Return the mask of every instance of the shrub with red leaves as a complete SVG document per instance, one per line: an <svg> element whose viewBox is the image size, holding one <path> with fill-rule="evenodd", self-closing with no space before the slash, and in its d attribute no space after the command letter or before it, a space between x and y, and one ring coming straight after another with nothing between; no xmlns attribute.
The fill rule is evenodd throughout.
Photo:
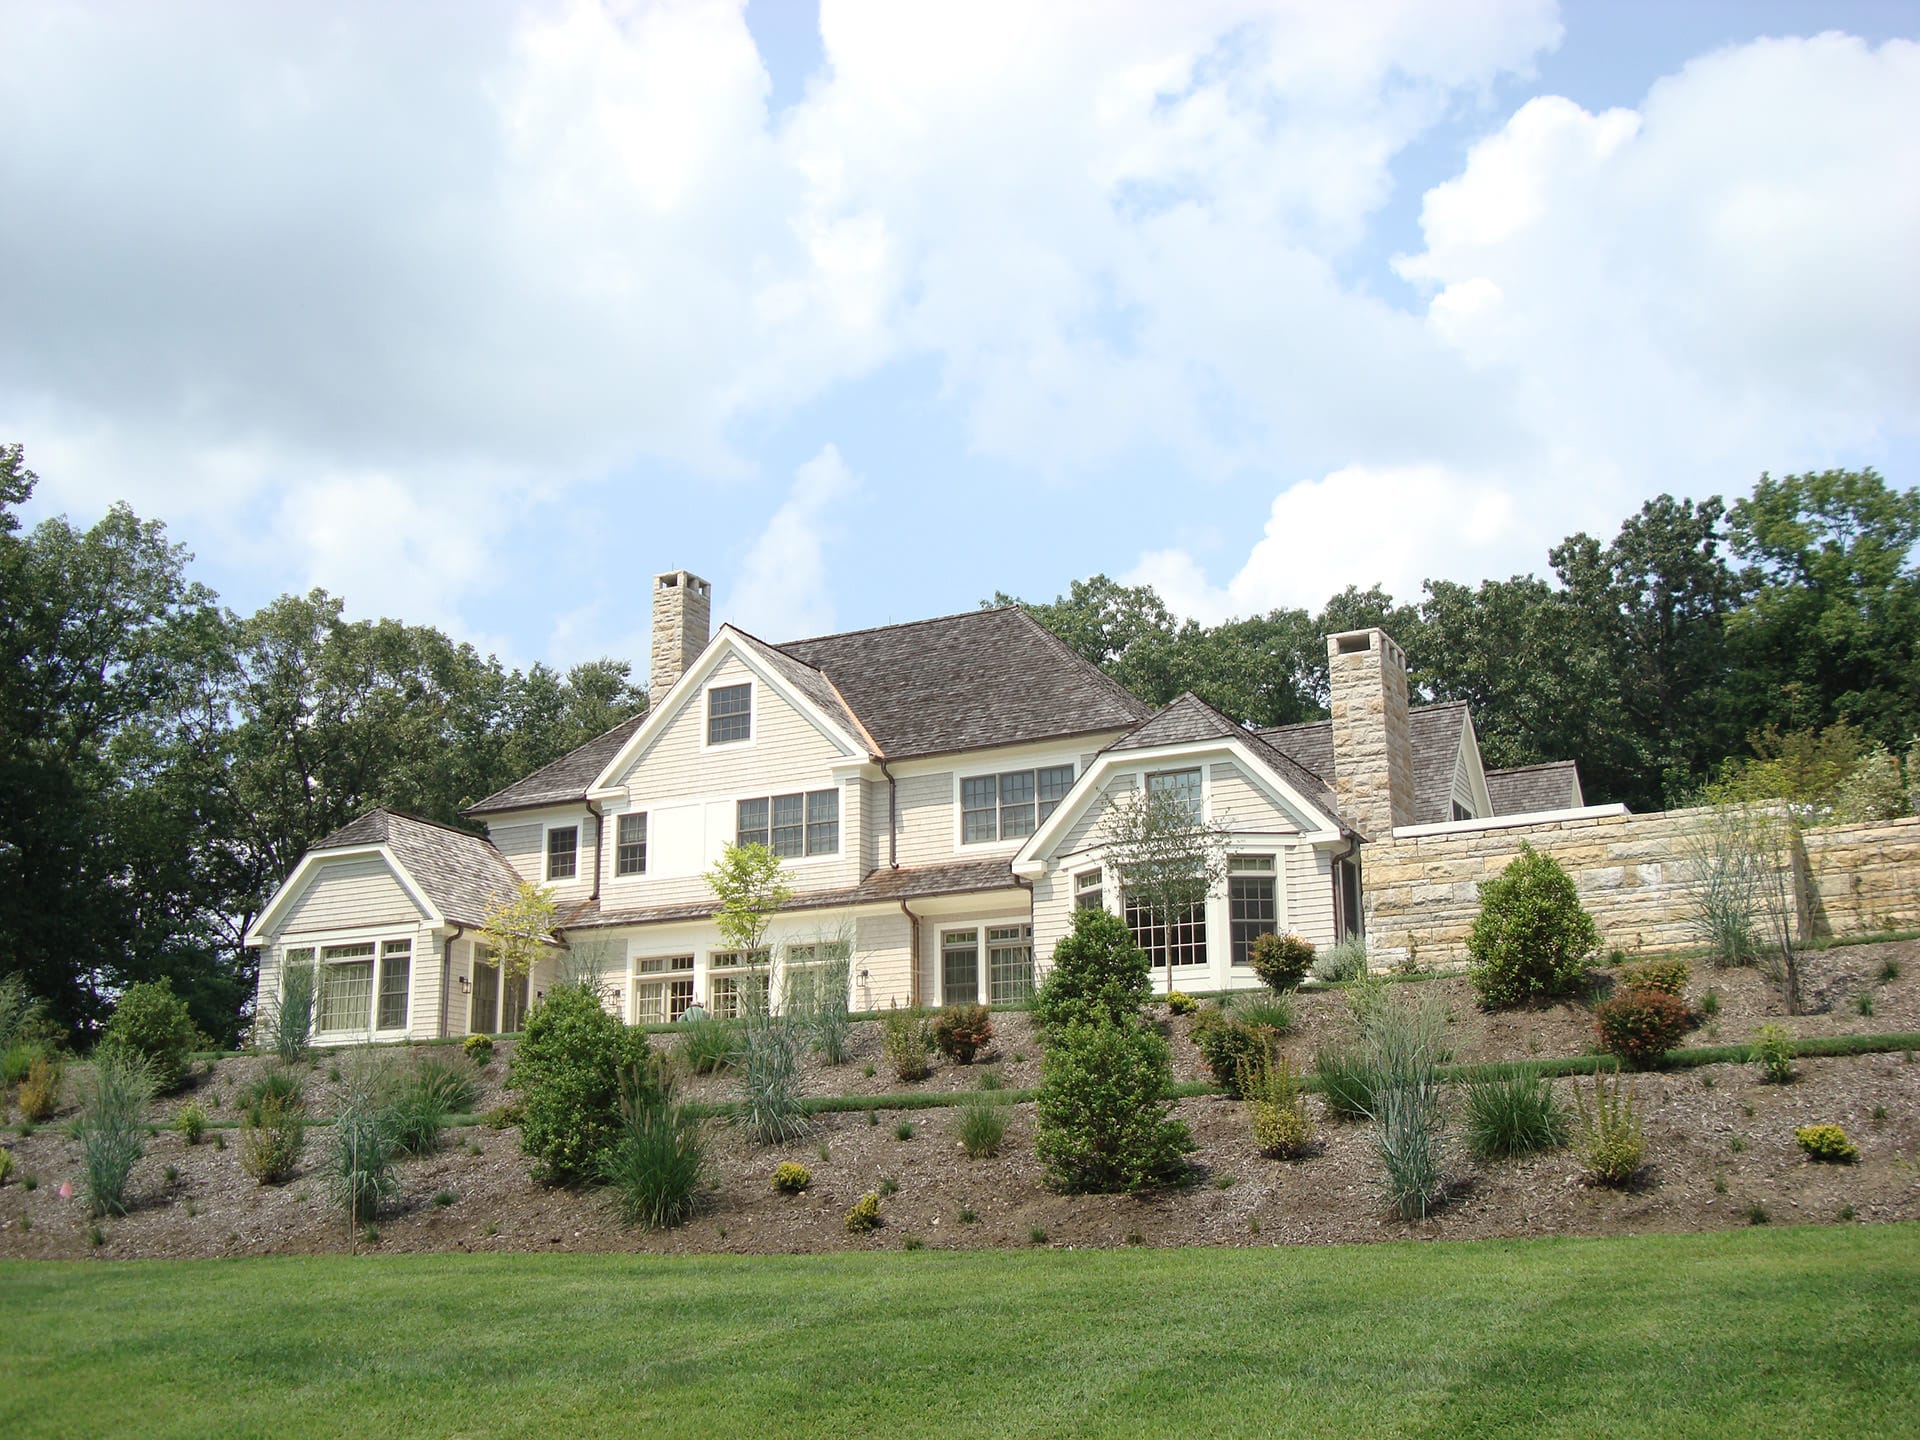
<svg viewBox="0 0 1920 1440"><path fill-rule="evenodd" d="M1644 988L1631 988L1596 1006L1594 1015L1599 1040L1608 1051L1638 1068L1654 1067L1697 1023L1682 1000L1666 991Z"/></svg>

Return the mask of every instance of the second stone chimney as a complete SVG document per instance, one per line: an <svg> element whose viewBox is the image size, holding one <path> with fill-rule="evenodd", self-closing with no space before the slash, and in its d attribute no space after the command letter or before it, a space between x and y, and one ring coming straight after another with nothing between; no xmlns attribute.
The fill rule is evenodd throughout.
<svg viewBox="0 0 1920 1440"><path fill-rule="evenodd" d="M706 647L710 638L711 594L709 582L684 570L657 575L654 580L649 705L656 707Z"/></svg>
<svg viewBox="0 0 1920 1440"><path fill-rule="evenodd" d="M1370 838L1377 839L1413 822L1415 812L1413 762L1409 718L1409 690L1404 652L1384 631L1375 628L1327 637L1336 802L1346 817Z"/></svg>

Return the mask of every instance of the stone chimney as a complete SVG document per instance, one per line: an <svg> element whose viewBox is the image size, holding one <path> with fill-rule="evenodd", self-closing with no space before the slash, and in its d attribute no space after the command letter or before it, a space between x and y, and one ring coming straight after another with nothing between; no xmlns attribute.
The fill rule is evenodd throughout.
<svg viewBox="0 0 1920 1440"><path fill-rule="evenodd" d="M684 570L657 575L654 580L649 704L656 707L706 647L710 638L711 594L709 582Z"/></svg>
<svg viewBox="0 0 1920 1440"><path fill-rule="evenodd" d="M1371 839L1383 838L1394 829L1411 824L1415 815L1413 761L1409 720L1409 691L1404 652L1384 631L1375 628L1327 637L1336 800L1344 815Z"/></svg>

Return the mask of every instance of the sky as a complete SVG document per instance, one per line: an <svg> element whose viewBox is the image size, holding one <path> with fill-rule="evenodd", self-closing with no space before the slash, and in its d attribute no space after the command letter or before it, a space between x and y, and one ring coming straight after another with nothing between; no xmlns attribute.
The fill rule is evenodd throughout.
<svg viewBox="0 0 1920 1440"><path fill-rule="evenodd" d="M195 552L194 572L240 612L317 585L344 597L350 614L434 624L517 665L621 656L645 672L651 575L684 567L714 582L715 615L775 641L962 610L999 590L1043 600L1093 572L1156 585L1175 610L1209 623L1375 583L1416 601L1421 581L1544 572L1547 547L1581 528L1604 538L1654 494L1738 496L1761 473L1872 465L1902 487L1920 482L1920 5L1769 0L1417 0L911 4L901 0L274 5L0 0L0 440L21 442L42 483L27 513L88 523L122 499Z"/></svg>

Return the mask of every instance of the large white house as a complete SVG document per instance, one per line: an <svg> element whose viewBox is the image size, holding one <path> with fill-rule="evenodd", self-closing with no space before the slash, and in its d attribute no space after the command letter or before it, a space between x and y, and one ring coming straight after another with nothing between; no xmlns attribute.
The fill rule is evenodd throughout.
<svg viewBox="0 0 1920 1440"><path fill-rule="evenodd" d="M1015 607L994 609L774 645L727 625L711 636L708 582L681 571L655 578L650 709L466 811L485 837L381 808L321 840L284 881L247 938L260 949L260 1012L269 1010L288 962L319 964L319 1041L428 1038L513 1030L565 965L592 964L618 1012L632 1023L674 1020L692 1004L731 1015L762 970L721 943L704 874L730 842L762 841L782 857L795 895L770 932L777 995L841 952L849 957L854 1009L1023 999L1078 906L1100 906L1128 917L1160 973L1171 948L1175 986L1200 992L1253 984L1246 949L1259 933L1292 930L1324 947L1362 926L1363 844L1406 826L1580 805L1572 763L1486 773L1464 705L1409 706L1404 656L1379 629L1329 637L1331 720L1258 732L1237 725L1189 693L1155 713ZM1218 894L1170 933L1133 914L1101 860L1101 819L1116 796L1144 786L1183 794L1232 835L1229 876ZM489 905L524 878L548 887L560 905L554 955L529 977L504 976L476 937Z"/></svg>

